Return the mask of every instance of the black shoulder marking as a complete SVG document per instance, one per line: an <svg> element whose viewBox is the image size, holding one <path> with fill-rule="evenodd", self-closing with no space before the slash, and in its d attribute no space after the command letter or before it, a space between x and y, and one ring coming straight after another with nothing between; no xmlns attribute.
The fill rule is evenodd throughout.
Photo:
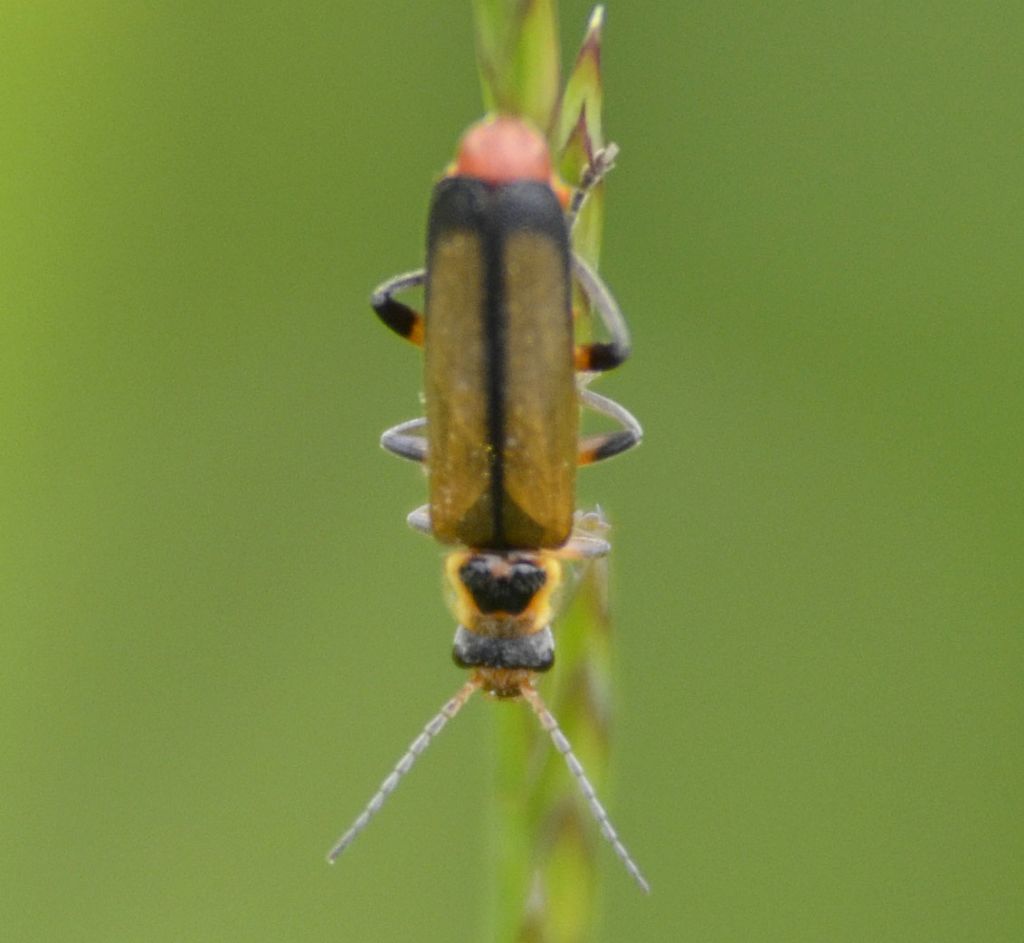
<svg viewBox="0 0 1024 943"><path fill-rule="evenodd" d="M545 234L568 253L568 232L562 208L550 186L536 181L516 181L499 187L495 194L495 216L499 225L506 231L524 229Z"/></svg>
<svg viewBox="0 0 1024 943"><path fill-rule="evenodd" d="M435 185L430 206L428 229L428 252L435 239L445 232L456 229L480 231L484 224L490 199L489 188L482 181L468 177L445 177Z"/></svg>

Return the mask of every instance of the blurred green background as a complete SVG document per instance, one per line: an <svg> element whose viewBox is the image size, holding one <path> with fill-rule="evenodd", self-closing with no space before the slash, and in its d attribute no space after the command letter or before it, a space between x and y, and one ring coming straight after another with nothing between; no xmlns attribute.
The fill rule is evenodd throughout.
<svg viewBox="0 0 1024 943"><path fill-rule="evenodd" d="M366 296L386 276L420 264L427 191L479 106L469 5L457 2L299 3L6 2L0 10L0 919L5 940L35 941L481 940L484 923L493 710L480 700L444 735L372 828L333 870L321 857L421 725L461 681L448 656L453 625L441 599L439 550L402 523L426 492L416 471L377 449L381 429L418 413L420 357L374 321ZM612 812L655 888L644 900L603 847L605 941L1011 941L1024 933L1021 785L1022 702L1021 479L1024 247L1024 12L1019 3L611 3L605 40L606 128L623 152L608 188L604 272L632 322L636 358L599 384L645 422L643 449L582 476L583 503L599 501L612 515L619 682ZM575 51L590 5L562 3L565 54Z"/></svg>

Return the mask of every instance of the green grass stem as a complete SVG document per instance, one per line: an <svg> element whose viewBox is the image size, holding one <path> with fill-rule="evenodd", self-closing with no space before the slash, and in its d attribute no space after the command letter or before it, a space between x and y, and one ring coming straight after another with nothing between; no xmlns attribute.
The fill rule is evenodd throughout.
<svg viewBox="0 0 1024 943"><path fill-rule="evenodd" d="M493 938L500 943L578 943L591 938L598 915L598 855L606 849L575 780L525 704L517 701L496 705L498 744L492 822L496 862L492 899ZM547 134L562 180L575 187L595 153L603 146L600 50L603 8L595 9L565 87L561 87L556 3L552 0L475 0L478 62L486 108L527 117ZM555 668L538 687L600 794L608 761L612 679L611 630L607 602L607 562L603 559L581 565L569 578L566 608L556 624L557 660ZM600 251L604 193L603 182L591 191L572 231L573 249L596 268ZM585 300L576 293L578 332L590 334L590 321Z"/></svg>

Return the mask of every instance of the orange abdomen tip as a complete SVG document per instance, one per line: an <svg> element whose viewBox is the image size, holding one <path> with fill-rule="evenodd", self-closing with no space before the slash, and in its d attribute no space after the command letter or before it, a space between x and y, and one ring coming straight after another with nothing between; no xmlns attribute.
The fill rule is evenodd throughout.
<svg viewBox="0 0 1024 943"><path fill-rule="evenodd" d="M498 185L518 180L532 180L549 183L552 176L550 153L544 137L521 119L507 116L486 119L470 127L460 143L455 165L455 174L476 178L488 183Z"/></svg>

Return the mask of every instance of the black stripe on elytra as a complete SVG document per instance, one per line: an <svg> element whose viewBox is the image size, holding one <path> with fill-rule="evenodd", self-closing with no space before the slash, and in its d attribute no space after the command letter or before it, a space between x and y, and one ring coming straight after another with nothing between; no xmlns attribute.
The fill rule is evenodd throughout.
<svg viewBox="0 0 1024 943"><path fill-rule="evenodd" d="M499 218L492 212L489 217L484 245L485 298L484 303L485 386L487 401L486 418L489 450L492 527L492 541L495 548L504 547L505 541L503 508L504 500L504 483L506 355L508 328L508 314L505 302L505 285L503 259L504 245L504 231Z"/></svg>

